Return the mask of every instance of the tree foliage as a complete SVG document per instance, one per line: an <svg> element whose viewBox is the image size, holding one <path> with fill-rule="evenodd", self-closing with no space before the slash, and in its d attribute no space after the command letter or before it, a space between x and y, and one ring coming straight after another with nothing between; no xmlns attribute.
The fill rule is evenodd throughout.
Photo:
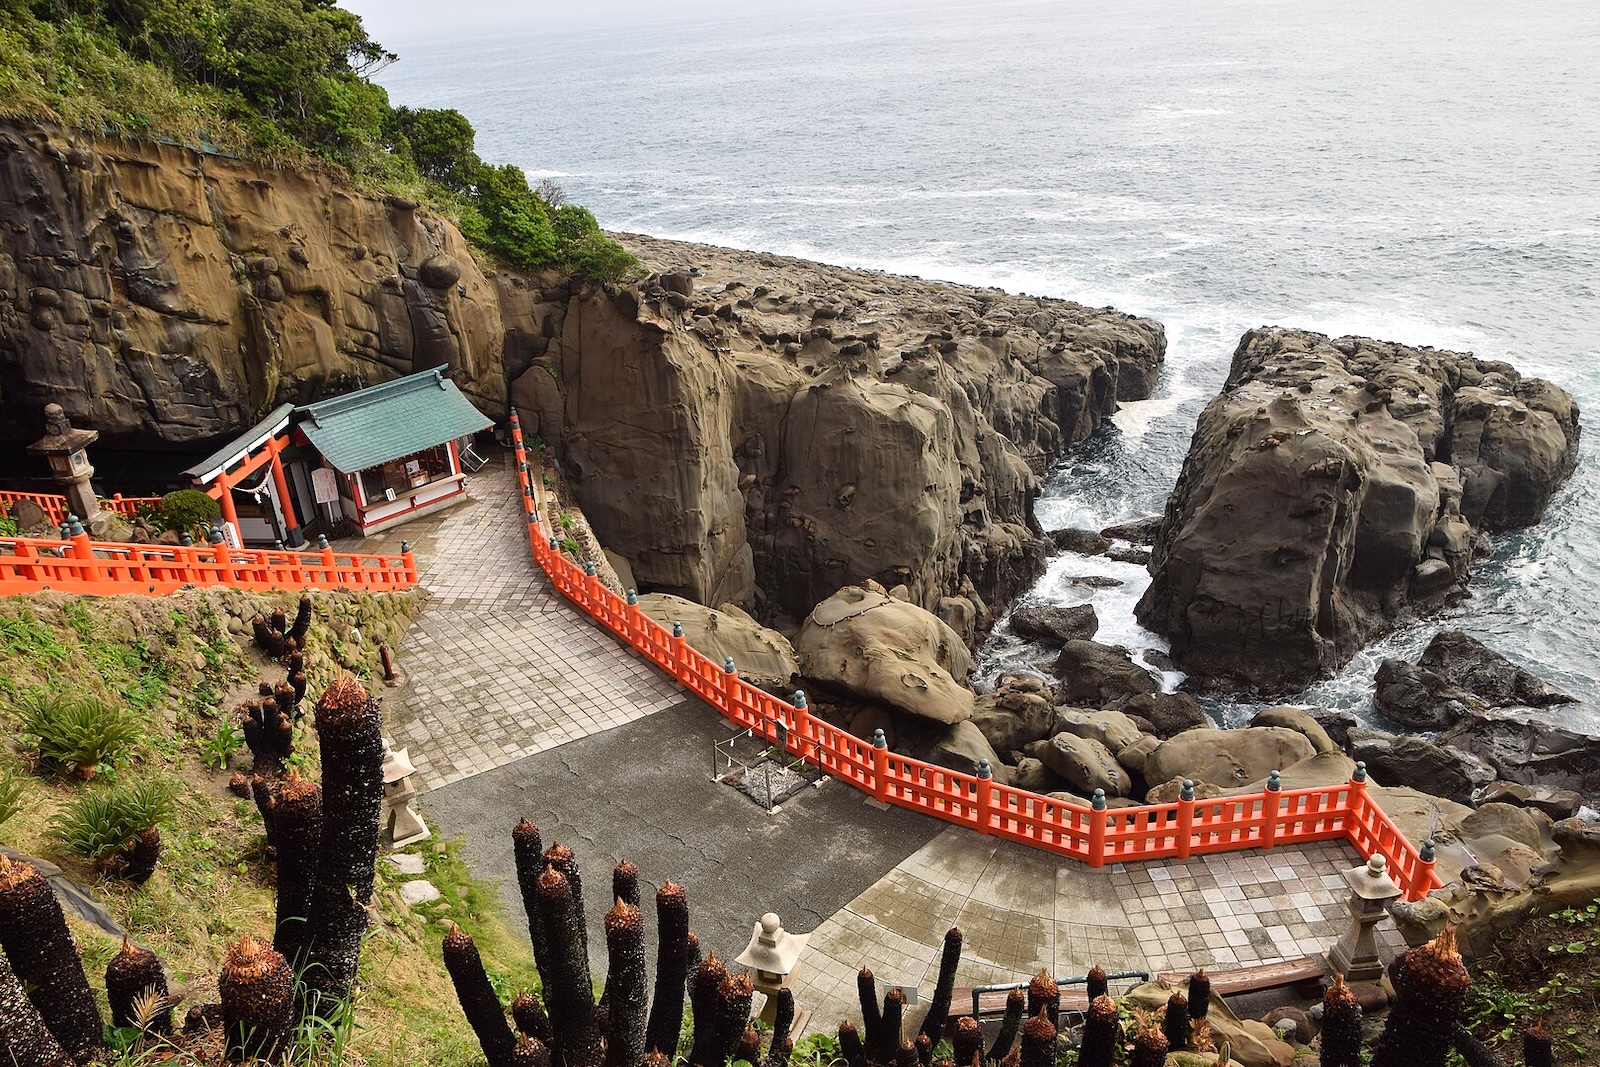
<svg viewBox="0 0 1600 1067"><path fill-rule="evenodd" d="M314 161L363 181L421 184L444 206L457 210L463 232L479 246L518 269L568 269L615 286L637 269L636 261L602 234L591 212L566 202L559 188L547 183L535 191L517 166L493 166L477 157L473 125L456 110L394 107L370 76L398 58L369 37L359 17L327 0L0 0L0 114L35 114L81 124L223 146L283 161Z"/></svg>

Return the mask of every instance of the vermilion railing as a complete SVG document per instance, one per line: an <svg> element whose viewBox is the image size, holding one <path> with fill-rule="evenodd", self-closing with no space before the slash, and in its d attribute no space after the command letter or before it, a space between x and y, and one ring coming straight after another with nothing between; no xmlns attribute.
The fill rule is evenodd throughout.
<svg viewBox="0 0 1600 1067"><path fill-rule="evenodd" d="M540 518L540 492L528 465L517 415L510 417L532 554L558 591L729 719L821 768L826 774L854 785L875 798L994 835L1085 861L1088 865L1189 857L1208 853L1340 839L1349 840L1365 859L1381 854L1406 900L1418 900L1440 884L1431 859L1424 859L1368 794L1361 764L1351 781L1334 786L1297 789L1268 788L1255 794L1108 809L1063 801L889 752L886 746L866 742L810 714L802 699L792 704L754 686L689 646L679 626L670 631L643 613L631 595L625 599L603 585L590 568L581 568L563 554Z"/></svg>
<svg viewBox="0 0 1600 1067"><path fill-rule="evenodd" d="M0 508L9 513L13 504L25 500L35 504L43 510L51 522L58 524L66 521L70 512L70 505L66 497L61 495L7 491L0 491ZM102 498L99 503L104 510L115 512L125 518L136 518L142 508L159 506L162 497L125 497L117 494L108 499Z"/></svg>
<svg viewBox="0 0 1600 1067"><path fill-rule="evenodd" d="M0 596L49 591L102 595L135 594L157 595L173 592L185 586L225 586L253 590L290 589L361 589L378 592L406 589L417 585L418 576L414 555L408 550L398 556L336 553L330 547L306 551L231 549L221 542L204 546L166 546L92 541L85 532L66 540L0 537Z"/></svg>

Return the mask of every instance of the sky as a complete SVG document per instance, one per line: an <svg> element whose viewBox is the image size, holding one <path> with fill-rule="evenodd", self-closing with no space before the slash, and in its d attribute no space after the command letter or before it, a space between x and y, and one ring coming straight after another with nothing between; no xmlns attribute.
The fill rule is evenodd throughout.
<svg viewBox="0 0 1600 1067"><path fill-rule="evenodd" d="M442 5L436 0L339 0L339 5L361 16L370 36L389 47L424 34L447 33L490 25L506 27L545 24L573 25L610 23L623 19L661 19L664 10L660 0L476 0L460 0L452 5ZM712 14L720 9L749 10L748 0L689 0L666 9L688 14Z"/></svg>

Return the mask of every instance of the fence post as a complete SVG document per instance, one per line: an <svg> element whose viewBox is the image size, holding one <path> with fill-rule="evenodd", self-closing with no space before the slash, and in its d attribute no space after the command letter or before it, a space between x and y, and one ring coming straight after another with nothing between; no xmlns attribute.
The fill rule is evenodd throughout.
<svg viewBox="0 0 1600 1067"><path fill-rule="evenodd" d="M1365 832L1364 821L1365 817L1367 778L1365 761L1357 761L1349 782L1348 807L1346 817L1346 838L1360 850L1365 850L1363 845L1356 836Z"/></svg>
<svg viewBox="0 0 1600 1067"><path fill-rule="evenodd" d="M791 701L793 712L794 725L790 736L805 740L810 740L808 698L803 690L796 690Z"/></svg>
<svg viewBox="0 0 1600 1067"><path fill-rule="evenodd" d="M671 650L670 655L673 674L680 683L684 682L686 658L686 640L683 628L680 622L674 621L671 632Z"/></svg>
<svg viewBox="0 0 1600 1067"><path fill-rule="evenodd" d="M1177 819L1178 827L1177 858L1186 860L1191 856L1193 817L1196 804L1195 783L1192 779L1185 779L1182 784L1178 806Z"/></svg>
<svg viewBox="0 0 1600 1067"><path fill-rule="evenodd" d="M888 754L886 738L882 728L874 731L873 744L873 795L875 800L886 804L888 799Z"/></svg>
<svg viewBox="0 0 1600 1067"><path fill-rule="evenodd" d="M1262 830L1262 848L1269 850L1274 847L1277 834L1277 822L1281 812L1281 787L1280 772L1274 769L1270 774L1261 799L1263 823Z"/></svg>
<svg viewBox="0 0 1600 1067"><path fill-rule="evenodd" d="M584 585L585 605L590 615L594 615L595 609L599 602L599 585L596 565L592 562L585 562L584 567L585 581Z"/></svg>
<svg viewBox="0 0 1600 1067"><path fill-rule="evenodd" d="M73 546L73 554L75 558L86 561L86 565L79 574L82 580L96 583L101 577L95 564L95 557L91 540L76 514L69 516L68 533Z"/></svg>
<svg viewBox="0 0 1600 1067"><path fill-rule="evenodd" d="M321 561L325 571L324 580L330 588L336 588L338 584L334 554L326 534L318 534L318 545L321 555Z"/></svg>
<svg viewBox="0 0 1600 1067"><path fill-rule="evenodd" d="M219 578L231 583L235 580L234 568L230 565L231 557L222 530L217 527L212 527L209 534L209 540L211 545L214 561L219 565Z"/></svg>
<svg viewBox="0 0 1600 1067"><path fill-rule="evenodd" d="M1416 868L1414 879L1408 888L1405 899L1409 901L1422 900L1431 890L1436 858L1436 843L1430 838L1425 840L1419 851L1419 861Z"/></svg>
<svg viewBox="0 0 1600 1067"><path fill-rule="evenodd" d="M1107 828L1107 799L1104 789L1096 788L1092 794L1089 834L1089 854L1088 861L1091 868L1101 868L1104 864L1105 843Z"/></svg>
<svg viewBox="0 0 1600 1067"><path fill-rule="evenodd" d="M737 698L737 690L739 682L739 677L734 658L730 656L726 656L723 663L722 695L724 703L723 711L728 714L737 716L734 711L738 707Z"/></svg>
<svg viewBox="0 0 1600 1067"><path fill-rule="evenodd" d="M991 826L991 814L993 802L992 791L993 780L992 766L987 759L980 759L977 768L977 812L978 828L981 834L989 834Z"/></svg>
<svg viewBox="0 0 1600 1067"><path fill-rule="evenodd" d="M558 540L553 536L547 539L547 550L549 554L549 558L553 560L558 556L560 549ZM551 572L551 576L554 581L555 576L555 571L559 569L558 567L547 567L546 569Z"/></svg>

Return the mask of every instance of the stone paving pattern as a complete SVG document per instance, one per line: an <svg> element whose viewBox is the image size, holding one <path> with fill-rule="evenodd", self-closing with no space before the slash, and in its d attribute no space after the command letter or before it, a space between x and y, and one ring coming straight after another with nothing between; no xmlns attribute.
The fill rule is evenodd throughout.
<svg viewBox="0 0 1600 1067"><path fill-rule="evenodd" d="M816 1030L858 1013L854 975L868 964L883 981L918 987L923 1004L930 997L944 932L958 924L967 936L958 985L1020 983L1044 967L1060 977L1081 975L1097 962L1111 970L1177 970L1268 962L1326 952L1349 923L1340 871L1360 861L1343 842L1214 855L1188 861L1113 866L1100 870L903 811L883 812L867 801L856 819L854 796L799 803L787 818L712 802L673 781L708 783L709 741L682 735L723 728L720 718L562 599L531 560L509 453L501 453L469 481L470 502L358 543L362 551L398 552L401 539L411 540L430 599L397 651L404 682L385 700L387 727L396 744L408 748L427 791L421 805L440 833L466 838L479 873L507 879L510 823L520 814L559 809L555 825L591 864L609 863L625 841L640 870L696 872L690 898L716 902L717 925L729 938L774 901L787 898L797 908L795 932L816 926L793 985ZM844 905L826 915L795 904L795 868L761 857L817 858L829 881L814 896ZM653 773L617 805L603 802L614 786L606 771L649 753ZM556 801L553 784L599 777L579 811ZM619 729L670 709L659 725L684 743ZM1379 926L1386 957L1401 948L1395 929ZM660 805L642 837L640 803ZM507 900L512 927L520 928L520 907ZM583 741L609 737L598 750Z"/></svg>
<svg viewBox="0 0 1600 1067"><path fill-rule="evenodd" d="M409 539L417 555L420 581L431 597L396 653L404 684L385 700L386 726L396 746L407 748L426 788L436 788L667 708L685 699L674 683L559 596L532 561L510 453L497 453L483 470L468 479L471 501L364 541L364 552L398 551L400 540Z"/></svg>

